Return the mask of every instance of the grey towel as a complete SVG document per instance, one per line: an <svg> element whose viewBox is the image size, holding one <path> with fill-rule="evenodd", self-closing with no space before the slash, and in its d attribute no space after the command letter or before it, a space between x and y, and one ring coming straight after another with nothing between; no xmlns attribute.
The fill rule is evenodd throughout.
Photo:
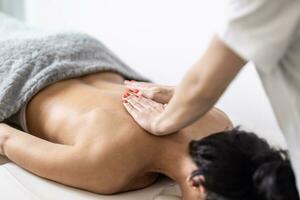
<svg viewBox="0 0 300 200"><path fill-rule="evenodd" d="M0 13L0 122L3 121L19 111L21 107L35 95L39 91L48 85L61 80L80 76L101 71L113 71L120 74L126 78L131 79L147 81L148 80L131 69L101 43L94 38L88 35L80 33L62 32L61 33L44 31L36 28L30 27L14 19Z"/></svg>

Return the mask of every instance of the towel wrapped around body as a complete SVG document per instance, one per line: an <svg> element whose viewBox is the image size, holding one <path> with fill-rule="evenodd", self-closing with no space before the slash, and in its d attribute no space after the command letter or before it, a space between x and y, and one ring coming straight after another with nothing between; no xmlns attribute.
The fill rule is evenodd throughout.
<svg viewBox="0 0 300 200"><path fill-rule="evenodd" d="M128 79L133 79L143 81L149 81L147 79L131 69L124 63L112 52L96 39L88 35L82 33L68 32L51 32L32 27L0 13L0 120L18 128L17 115L21 107L27 103L37 92L51 84L62 80L102 71L112 71L117 73Z"/></svg>

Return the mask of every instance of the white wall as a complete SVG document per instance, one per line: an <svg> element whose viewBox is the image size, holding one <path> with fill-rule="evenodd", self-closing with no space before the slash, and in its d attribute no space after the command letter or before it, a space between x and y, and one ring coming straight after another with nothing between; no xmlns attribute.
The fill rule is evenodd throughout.
<svg viewBox="0 0 300 200"><path fill-rule="evenodd" d="M214 30L218 27L225 14L223 1L179 0L99 0L26 0L26 18L29 23L51 29L69 29L87 32L97 37L114 51L127 63L136 70L157 82L167 84L178 84L186 70L200 57L213 34ZM242 124L245 128L256 131L269 139L274 143L283 145L283 141L276 123L268 101L264 93L253 66L249 65L243 71L222 98L218 105L228 113L236 124Z"/></svg>
<svg viewBox="0 0 300 200"><path fill-rule="evenodd" d="M0 11L15 17L22 20L24 16L24 0L0 0Z"/></svg>

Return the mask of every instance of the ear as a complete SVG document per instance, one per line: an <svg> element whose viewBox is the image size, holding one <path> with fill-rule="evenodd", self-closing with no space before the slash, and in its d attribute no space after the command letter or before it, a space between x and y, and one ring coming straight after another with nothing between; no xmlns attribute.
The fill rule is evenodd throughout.
<svg viewBox="0 0 300 200"><path fill-rule="evenodd" d="M194 190L198 190L197 191L200 195L201 196L205 196L206 192L206 190L203 184L205 181L205 179L203 175L199 175L192 177L188 177L187 182L188 180L188 186Z"/></svg>

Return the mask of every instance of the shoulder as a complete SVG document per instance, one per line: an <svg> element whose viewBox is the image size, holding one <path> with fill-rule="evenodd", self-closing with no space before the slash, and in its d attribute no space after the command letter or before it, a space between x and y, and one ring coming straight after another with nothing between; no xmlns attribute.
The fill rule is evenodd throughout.
<svg viewBox="0 0 300 200"><path fill-rule="evenodd" d="M223 111L220 109L216 107L212 108L210 112L213 116L220 124L220 125L224 127L224 130L229 130L233 129L234 126L231 120L227 114Z"/></svg>

